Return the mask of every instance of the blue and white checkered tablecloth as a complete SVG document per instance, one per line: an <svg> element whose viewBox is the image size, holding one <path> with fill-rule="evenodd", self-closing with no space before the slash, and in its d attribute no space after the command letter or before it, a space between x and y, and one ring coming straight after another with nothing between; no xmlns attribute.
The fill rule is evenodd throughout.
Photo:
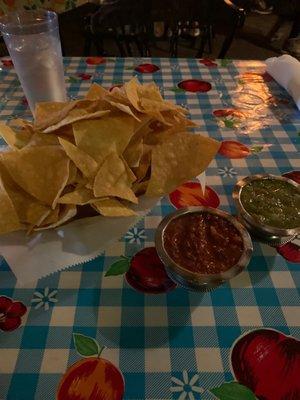
<svg viewBox="0 0 300 400"><path fill-rule="evenodd" d="M123 276L104 277L105 270L121 255L130 256L144 247L153 246L155 230L162 217L175 209L167 198L163 198L142 221L104 254L89 262L72 267L39 280L34 287L20 287L3 258L0 265L0 294L22 302L29 308L22 320L22 326L13 332L0 332L0 400L54 400L58 383L68 366L80 359L74 348L72 333L77 332L96 338L105 348L103 355L122 371L125 381L125 400L214 399L208 390L232 379L229 356L231 345L241 334L254 328L266 327L275 329L300 339L300 265L288 262L271 247L254 242L254 255L247 270L223 286L209 293L198 293L179 288L166 294L148 295L137 292L127 284ZM263 74L265 68L264 63L255 61L216 61L217 67L211 68L194 59L108 59L100 65L88 65L84 58L66 58L65 63L68 92L71 98L83 96L93 80L107 88L127 80L136 74L142 82L154 81L161 89L165 98L187 107L193 120L199 124L199 131L216 139L238 141L250 147L266 145L261 152L242 159L231 159L218 155L207 170L207 183L220 197L220 208L231 213L235 212L231 194L236 181L246 175L265 172L279 175L300 168L299 146L300 114L286 92L273 81L265 83L272 95L285 100L268 107L268 123L246 134L238 129L222 126L213 114L213 110L231 107L245 73ZM31 117L14 69L3 67L0 72L0 119L4 121L16 116ZM192 93L178 90L177 83L188 79L200 79L211 83L212 89L206 93ZM135 72L134 65L151 62L161 68L157 72L145 74Z"/></svg>

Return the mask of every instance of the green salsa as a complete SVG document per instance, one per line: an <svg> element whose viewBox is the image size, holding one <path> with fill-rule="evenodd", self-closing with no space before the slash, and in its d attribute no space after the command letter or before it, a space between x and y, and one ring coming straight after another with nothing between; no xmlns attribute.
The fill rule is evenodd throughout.
<svg viewBox="0 0 300 400"><path fill-rule="evenodd" d="M277 228L286 229L300 228L300 190L288 182L269 178L271 179L262 179L254 180L243 187L240 199L245 210L259 223Z"/></svg>

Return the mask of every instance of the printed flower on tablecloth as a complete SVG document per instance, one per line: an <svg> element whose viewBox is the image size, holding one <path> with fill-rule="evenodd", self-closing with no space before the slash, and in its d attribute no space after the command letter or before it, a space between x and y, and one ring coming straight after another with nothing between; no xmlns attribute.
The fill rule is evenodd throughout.
<svg viewBox="0 0 300 400"><path fill-rule="evenodd" d="M193 375L190 380L188 374L188 373L185 369L182 374L182 380L177 378L178 377L171 377L171 380L174 385L170 389L172 393L177 394L178 394L178 397L176 397L176 400L183 400L187 399L190 400L194 400L200 396L198 394L202 394L205 390L201 387L196 385L197 381L198 381L199 377L197 374Z"/></svg>
<svg viewBox="0 0 300 400"><path fill-rule="evenodd" d="M44 310L47 311L49 310L51 303L55 303L59 300L56 299L57 290L54 290L50 291L49 287L46 287L42 292L38 291L34 292L34 296L31 302L36 304L34 308L37 309L44 307Z"/></svg>
<svg viewBox="0 0 300 400"><path fill-rule="evenodd" d="M142 241L146 239L145 231L144 229L140 229L136 227L134 227L127 232L124 237L129 243L136 243L141 244Z"/></svg>
<svg viewBox="0 0 300 400"><path fill-rule="evenodd" d="M233 167L222 167L224 168L219 168L218 170L218 174L222 176L223 177L228 177L232 178L237 175L237 173Z"/></svg>
<svg viewBox="0 0 300 400"><path fill-rule="evenodd" d="M23 303L18 301L14 301L6 296L0 296L0 330L5 331L12 331L18 328L21 324L21 318L27 311L27 307Z"/></svg>

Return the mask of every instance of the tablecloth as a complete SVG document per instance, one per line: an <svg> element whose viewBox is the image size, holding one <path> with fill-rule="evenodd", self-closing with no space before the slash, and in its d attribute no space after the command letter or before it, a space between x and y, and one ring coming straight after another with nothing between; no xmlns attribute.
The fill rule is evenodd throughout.
<svg viewBox="0 0 300 400"><path fill-rule="evenodd" d="M285 337L271 330L295 337L293 350L299 354L300 322L300 289L299 248L296 244L277 249L255 241L253 257L247 269L227 284L207 293L190 292L180 287L161 294L149 294L146 286L139 291L135 290L122 275L105 277L108 267L123 255L129 258L144 248L153 246L155 229L164 215L189 202L210 205L232 213L236 212L231 195L237 180L250 174L261 173L286 174L299 183L299 148L300 113L287 93L265 73L264 62L252 61L179 59L65 58L64 63L69 96L76 98L84 95L93 80L107 88L129 80L134 74L143 82L155 81L164 97L187 108L193 121L199 124L198 132L223 141L220 152L207 170L207 188L203 196L196 183L189 183L178 189L183 196L172 195L161 200L148 215L103 254L87 263L77 265L44 278L29 287L20 287L4 259L0 262L0 329L8 316L3 305L3 297L17 302L21 326L10 332L0 330L0 399L17 400L53 400L62 376L72 364L81 359L74 347L72 333L80 333L96 339L102 346L106 346L101 356L109 361L123 374L125 385L124 400L201 399L216 399L210 390L228 382L237 380L251 384L252 376L268 391L280 384L282 389L286 382L271 377L285 373L277 370L278 361L267 368L270 379L264 380L262 369L255 370L255 358L242 373L245 379L236 376L236 361L231 361L230 355L245 334L253 329L257 336L264 334L266 341L280 342ZM7 120L19 116L23 118L31 116L15 72L9 60L2 60L0 88L0 120ZM103 391L116 383L110 380L108 370ZM281 360L285 353L274 345L272 349ZM247 355L239 352L241 361ZM192 196L184 196L186 188ZM264 400L275 400L267 395ZM296 389L297 381L290 383Z"/></svg>

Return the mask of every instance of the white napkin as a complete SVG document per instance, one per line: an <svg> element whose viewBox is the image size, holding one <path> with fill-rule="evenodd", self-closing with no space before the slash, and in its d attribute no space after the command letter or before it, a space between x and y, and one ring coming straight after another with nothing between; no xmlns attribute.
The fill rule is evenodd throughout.
<svg viewBox="0 0 300 400"><path fill-rule="evenodd" d="M18 286L26 286L34 282L38 279L49 274L73 265L91 260L100 254L126 233L129 228L135 224L154 207L159 199L141 197L138 205L136 209L138 216L113 218L103 217L99 216L77 220L56 229L41 232L29 237L22 231L15 232L0 236L0 253L5 259L18 280Z"/></svg>
<svg viewBox="0 0 300 400"><path fill-rule="evenodd" d="M280 85L286 89L288 93L292 96L299 110L300 110L300 62L292 56L288 55L284 55L279 57L273 57L266 60L267 71Z"/></svg>

